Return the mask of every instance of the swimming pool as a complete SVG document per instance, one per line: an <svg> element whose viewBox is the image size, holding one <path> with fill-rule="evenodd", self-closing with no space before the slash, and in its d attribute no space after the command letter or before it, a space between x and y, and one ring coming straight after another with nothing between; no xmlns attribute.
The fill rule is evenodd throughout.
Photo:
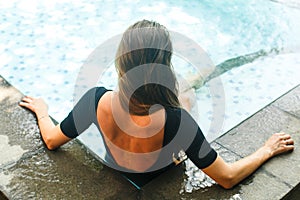
<svg viewBox="0 0 300 200"><path fill-rule="evenodd" d="M183 34L197 42L209 55L212 60L219 69L226 68L226 72L217 78L221 82L220 89L224 94L211 93L210 86L217 84L213 78L196 91L200 126L210 141L221 135L265 106L295 86L300 83L300 37L300 26L299 22L300 10L294 0L283 4L278 1L239 0L227 1L208 0L200 1L182 1L178 2L170 1L114 1L62 0L58 1L18 0L0 2L0 74L23 93L28 95L44 97L49 105L51 115L59 121L63 119L73 106L73 97L74 87L78 73L85 60L96 47L113 36L121 33L131 24L144 18L158 21L169 29ZM99 137L90 130L80 136L80 140L97 155L103 158L104 152L99 146ZM224 112L217 115L212 111L219 105L212 102L212 95L216 100L219 98L224 107ZM104 81L110 87L114 87L116 78L111 72ZM211 125L215 120L220 121L219 128L215 130ZM173 66L180 65L182 61L176 61Z"/></svg>

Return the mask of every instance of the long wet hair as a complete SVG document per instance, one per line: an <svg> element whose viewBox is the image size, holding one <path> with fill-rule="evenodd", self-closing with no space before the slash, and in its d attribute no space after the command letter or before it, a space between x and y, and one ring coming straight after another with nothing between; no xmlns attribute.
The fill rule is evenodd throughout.
<svg viewBox="0 0 300 200"><path fill-rule="evenodd" d="M118 73L119 79L118 85L119 89L119 97L122 107L128 110L130 114L139 115L147 115L158 110L151 106L158 104L164 107L179 107L180 105L178 98L178 85L171 62L172 52L172 45L169 33L165 27L156 22L146 20L142 20L132 25L124 32L118 48L115 61L115 65Z"/></svg>

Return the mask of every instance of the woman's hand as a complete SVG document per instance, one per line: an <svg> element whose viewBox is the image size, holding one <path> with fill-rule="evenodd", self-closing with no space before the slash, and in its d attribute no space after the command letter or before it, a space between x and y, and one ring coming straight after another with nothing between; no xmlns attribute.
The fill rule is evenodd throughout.
<svg viewBox="0 0 300 200"><path fill-rule="evenodd" d="M283 133L275 133L266 141L263 147L264 148L268 150L270 154L270 157L272 157L281 153L287 152L288 151L292 151L294 148L294 141L289 134Z"/></svg>
<svg viewBox="0 0 300 200"><path fill-rule="evenodd" d="M278 154L293 150L294 148L294 142L290 135L285 133L275 133L266 141L264 145L255 152L250 155L243 158L233 163L226 163L219 155L217 158L210 166L202 170L213 179L222 186L227 189L232 187L248 176L252 173L266 161L270 158Z"/></svg>
<svg viewBox="0 0 300 200"><path fill-rule="evenodd" d="M27 108L36 114L37 118L41 117L49 115L48 114L48 106L42 98L35 98L27 96L22 99L22 101L18 104L21 106Z"/></svg>
<svg viewBox="0 0 300 200"><path fill-rule="evenodd" d="M22 99L22 101L18 104L21 106L27 108L36 114L38 121L38 123L43 140L49 150L53 150L64 144L70 140L72 139L64 135L62 131L61 130L60 125L55 125L51 119L48 114L48 106L42 98L35 98L27 96Z"/></svg>

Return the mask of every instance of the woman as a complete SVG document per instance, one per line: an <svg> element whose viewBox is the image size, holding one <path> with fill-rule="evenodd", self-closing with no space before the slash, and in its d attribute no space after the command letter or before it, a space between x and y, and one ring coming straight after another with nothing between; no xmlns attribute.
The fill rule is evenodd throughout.
<svg viewBox="0 0 300 200"><path fill-rule="evenodd" d="M155 22L144 20L136 23L128 28L124 33L117 52L115 63L118 75L118 91L111 91L101 87L92 88L83 96L70 113L59 125L54 125L48 114L48 108L45 102L40 98L24 97L20 105L27 108L36 114L42 137L48 149L53 150L64 144L81 133L93 123L97 126L103 138L107 154L108 165L120 171L130 180L140 187L153 178L177 163L176 155L183 149L187 156L205 173L225 188L231 188L249 175L270 158L281 153L293 150L294 142L290 135L283 133L276 133L271 136L262 147L252 154L234 163L226 163L209 145L197 124L182 106L178 98L177 83L171 64L172 46L168 31L161 25Z"/></svg>

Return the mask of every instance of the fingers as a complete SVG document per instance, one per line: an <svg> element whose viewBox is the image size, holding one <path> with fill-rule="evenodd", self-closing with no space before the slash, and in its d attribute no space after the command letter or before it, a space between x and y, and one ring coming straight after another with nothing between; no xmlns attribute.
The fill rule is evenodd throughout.
<svg viewBox="0 0 300 200"><path fill-rule="evenodd" d="M280 137L281 142L280 140L283 149L285 149L282 151L292 151L294 148L294 141L289 134L285 134L281 136Z"/></svg>
<svg viewBox="0 0 300 200"><path fill-rule="evenodd" d="M279 140L280 140L282 144L287 145L293 145L294 143L294 141L289 134L283 133L279 133Z"/></svg>
<svg viewBox="0 0 300 200"><path fill-rule="evenodd" d="M273 156L277 155L278 154L286 152L291 151L294 149L294 141L289 134L287 134L282 132L280 133L276 133L272 135L266 143L266 144L271 151Z"/></svg>
<svg viewBox="0 0 300 200"><path fill-rule="evenodd" d="M19 103L20 106L28 108L28 109L33 110L33 106L32 104L35 99L35 98L28 96L24 96L26 97L23 97L21 101Z"/></svg>
<svg viewBox="0 0 300 200"><path fill-rule="evenodd" d="M29 103L33 102L33 98L31 97L29 97L25 96L22 100L22 102L26 102Z"/></svg>
<svg viewBox="0 0 300 200"><path fill-rule="evenodd" d="M294 140L290 138L291 139L284 140L285 145L294 145Z"/></svg>
<svg viewBox="0 0 300 200"><path fill-rule="evenodd" d="M285 145L285 150L288 151L293 151L294 149L294 145L287 145L286 147Z"/></svg>
<svg viewBox="0 0 300 200"><path fill-rule="evenodd" d="M22 102L19 102L19 105L23 107L25 107L31 110L32 110L32 105L28 102L24 101L20 101Z"/></svg>
<svg viewBox="0 0 300 200"><path fill-rule="evenodd" d="M283 140L287 140L291 138L292 137L288 134L284 134L286 133L283 134L279 137Z"/></svg>
<svg viewBox="0 0 300 200"><path fill-rule="evenodd" d="M34 99L36 98L29 96L25 95L27 96L25 96L22 98Z"/></svg>
<svg viewBox="0 0 300 200"><path fill-rule="evenodd" d="M277 136L278 140L281 141L286 141L292 138L291 137L290 135L283 132L279 132L281 133L276 133L273 135Z"/></svg>
<svg viewBox="0 0 300 200"><path fill-rule="evenodd" d="M283 133L278 133L279 138L278 139L281 144L286 145L293 145L294 143L294 141L289 134Z"/></svg>
<svg viewBox="0 0 300 200"><path fill-rule="evenodd" d="M291 139L283 141L286 143L282 146L285 152L288 151L292 151L294 148L294 141Z"/></svg>

